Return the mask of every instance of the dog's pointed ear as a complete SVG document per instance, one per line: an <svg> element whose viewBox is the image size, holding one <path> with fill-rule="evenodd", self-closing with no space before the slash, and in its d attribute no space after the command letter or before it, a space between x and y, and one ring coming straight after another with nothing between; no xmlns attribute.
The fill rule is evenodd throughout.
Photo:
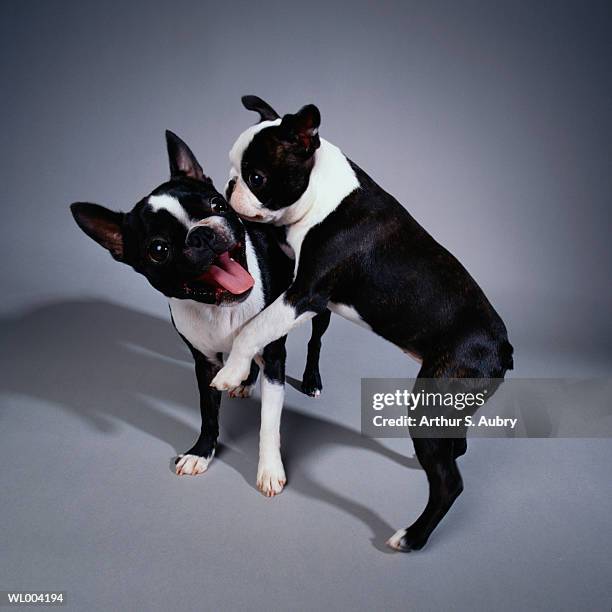
<svg viewBox="0 0 612 612"><path fill-rule="evenodd" d="M114 259L120 261L124 261L124 239L123 235L124 213L115 212L97 204L79 202L71 204L70 209L75 220L84 233L110 252Z"/></svg>
<svg viewBox="0 0 612 612"><path fill-rule="evenodd" d="M171 178L188 177L202 181L211 181L208 177L204 175L202 168L197 160L195 156L185 142L172 132L166 129L166 139Z"/></svg>
<svg viewBox="0 0 612 612"><path fill-rule="evenodd" d="M320 112L315 105L310 104L305 106L295 114L288 114L283 117L280 127L283 129L288 140L300 146L306 154L311 155L320 145L320 139L318 133L321 120Z"/></svg>
<svg viewBox="0 0 612 612"><path fill-rule="evenodd" d="M256 112L260 115L260 122L267 120L273 121L280 117L278 113L267 103L259 97L252 95L246 95L241 98L243 106L248 110Z"/></svg>

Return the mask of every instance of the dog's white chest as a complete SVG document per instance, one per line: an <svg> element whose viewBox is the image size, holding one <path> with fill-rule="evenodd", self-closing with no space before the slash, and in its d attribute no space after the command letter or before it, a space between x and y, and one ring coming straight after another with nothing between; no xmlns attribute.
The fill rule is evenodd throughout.
<svg viewBox="0 0 612 612"><path fill-rule="evenodd" d="M198 350L211 359L215 359L217 353L230 353L234 338L245 324L261 310L262 304L250 297L245 302L236 306L221 307L199 303L191 300L170 299L170 306L174 322L178 332L182 335Z"/></svg>

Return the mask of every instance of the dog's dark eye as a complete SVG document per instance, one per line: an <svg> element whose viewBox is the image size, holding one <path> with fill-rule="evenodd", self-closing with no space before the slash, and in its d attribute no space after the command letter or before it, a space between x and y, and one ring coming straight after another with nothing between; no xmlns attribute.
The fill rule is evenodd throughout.
<svg viewBox="0 0 612 612"><path fill-rule="evenodd" d="M218 214L222 214L228 211L227 205L221 197L217 196L213 196L210 200L210 206L212 211Z"/></svg>
<svg viewBox="0 0 612 612"><path fill-rule="evenodd" d="M266 178L262 175L256 172L251 172L248 177L248 183L251 188L257 189L262 187L266 183Z"/></svg>
<svg viewBox="0 0 612 612"><path fill-rule="evenodd" d="M149 244L148 251L148 255L150 259L156 263L164 263L168 259L170 252L169 245L165 240L161 239L155 239Z"/></svg>

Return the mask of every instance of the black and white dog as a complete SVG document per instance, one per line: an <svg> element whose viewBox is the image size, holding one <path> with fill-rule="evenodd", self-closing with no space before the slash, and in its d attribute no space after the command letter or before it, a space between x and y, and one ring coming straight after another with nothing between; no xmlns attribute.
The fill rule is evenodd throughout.
<svg viewBox="0 0 612 612"><path fill-rule="evenodd" d="M172 178L158 187L134 206L130 213L114 212L96 204L76 203L70 207L76 222L85 233L109 251L116 260L127 264L146 277L152 286L168 297L173 324L193 354L200 395L201 433L194 446L176 459L177 475L196 475L205 472L215 453L219 431L218 416L221 393L210 387L211 380L222 364L222 354L230 351L233 340L243 326L266 306L273 302L290 284L294 263L281 250L273 228L241 221L209 179L186 144L170 131L166 136ZM285 337L280 336L254 354L247 373L229 393L237 397L248 397L262 367L261 394L262 398L259 465L257 472L257 488L268 497L281 492L286 482L280 451L280 419L284 396L285 366ZM317 395L321 389L318 362L321 338L329 323L330 312L325 312L314 321L302 390L309 395Z"/></svg>
<svg viewBox="0 0 612 612"><path fill-rule="evenodd" d="M513 365L512 351L503 322L467 270L417 223L410 214L335 146L319 137L320 113L312 104L282 118L264 101L254 96L245 96L242 104L260 115L260 122L241 133L230 152L232 187L230 205L243 218L286 228L286 240L295 257L294 279L288 289L240 331L224 368L219 371L211 383L218 389L234 388L247 375L252 357L266 345L289 332L295 325L328 309L370 329L421 361L420 378L440 378L501 379ZM408 528L399 530L387 542L393 548L404 551L421 549L464 487L455 460L467 450L464 437L451 439L414 439L415 452L427 476L430 490L428 504L419 518Z"/></svg>

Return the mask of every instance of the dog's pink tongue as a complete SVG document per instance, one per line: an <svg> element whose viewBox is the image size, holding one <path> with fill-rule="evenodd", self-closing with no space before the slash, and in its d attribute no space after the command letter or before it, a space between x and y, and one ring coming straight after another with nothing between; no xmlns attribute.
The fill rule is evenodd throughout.
<svg viewBox="0 0 612 612"><path fill-rule="evenodd" d="M211 279L223 288L235 295L239 295L250 289L254 284L254 280L250 274L238 263L230 258L229 252L225 252L217 258L218 265L213 264L202 278L207 280Z"/></svg>

